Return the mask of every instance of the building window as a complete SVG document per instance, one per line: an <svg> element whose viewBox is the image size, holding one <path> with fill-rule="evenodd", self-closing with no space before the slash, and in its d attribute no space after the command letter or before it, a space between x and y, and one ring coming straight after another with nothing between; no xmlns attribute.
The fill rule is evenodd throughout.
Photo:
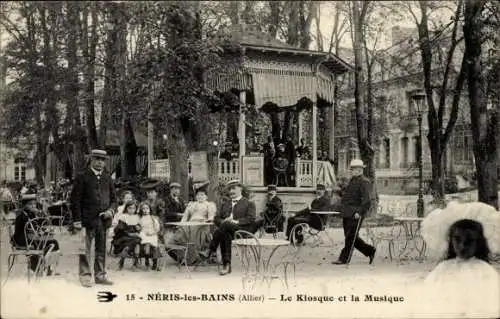
<svg viewBox="0 0 500 319"><path fill-rule="evenodd" d="M15 166L14 167L14 180L17 181L25 181L26 179L26 162L24 158L16 158L14 162Z"/></svg>
<svg viewBox="0 0 500 319"><path fill-rule="evenodd" d="M408 91L410 92L406 92L406 97L408 105L408 115L411 117L416 115L415 102L414 102L412 97L413 91Z"/></svg>
<svg viewBox="0 0 500 319"><path fill-rule="evenodd" d="M408 166L408 139L407 137L403 137L402 139L401 137L401 144L402 154L401 167L403 168L407 168Z"/></svg>
<svg viewBox="0 0 500 319"><path fill-rule="evenodd" d="M384 162L385 168L390 168L390 155L391 151L390 146L390 139L385 137L383 142L384 144L384 152L385 160Z"/></svg>
<svg viewBox="0 0 500 319"><path fill-rule="evenodd" d="M453 138L453 156L454 162L459 163L468 163L472 162L473 157L472 146L472 140L471 133L467 131L459 129L455 131Z"/></svg>

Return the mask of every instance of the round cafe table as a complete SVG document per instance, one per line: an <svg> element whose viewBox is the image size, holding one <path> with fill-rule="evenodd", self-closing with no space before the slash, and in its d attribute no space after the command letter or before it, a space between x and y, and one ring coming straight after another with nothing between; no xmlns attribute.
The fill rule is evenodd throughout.
<svg viewBox="0 0 500 319"><path fill-rule="evenodd" d="M182 236L186 239L186 243L184 245L182 244L179 246L185 246L186 252L185 256L188 256L188 252L195 256L197 256L202 247L201 246L204 240L202 237L203 233L202 230L206 227L210 227L214 222L200 221L180 221L178 222L168 222L164 224L167 226L173 226L181 232Z"/></svg>
<svg viewBox="0 0 500 319"><path fill-rule="evenodd" d="M282 239L266 238L244 238L240 239L233 239L232 244L242 249L246 249L251 250L252 254L245 253L246 256L253 256L255 260L256 270L255 274L248 276L250 269L244 269L246 276L251 277L255 279L260 278L263 280L268 280L270 285L271 280L279 277L273 276L271 260L278 248L283 247L287 247L291 245L290 241ZM262 253L262 249L271 249L271 253L265 259ZM250 268L250 263L246 265ZM287 278L284 279L287 283Z"/></svg>
<svg viewBox="0 0 500 319"><path fill-rule="evenodd" d="M202 228L198 226L209 226L213 225L213 222L199 221L180 221L178 222L168 222L164 224L166 225L175 226L184 233L188 242L195 243L196 243L199 236L197 236ZM193 228L197 228L196 229L193 233Z"/></svg>

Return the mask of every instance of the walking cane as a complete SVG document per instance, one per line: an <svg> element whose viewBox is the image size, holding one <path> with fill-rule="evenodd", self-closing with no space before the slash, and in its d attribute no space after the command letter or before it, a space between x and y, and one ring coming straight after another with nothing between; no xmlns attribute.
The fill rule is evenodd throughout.
<svg viewBox="0 0 500 319"><path fill-rule="evenodd" d="M358 235L361 223L362 218L361 215L358 219L357 225L353 241L351 246L350 249L348 257L346 264L349 264L354 250L355 242L358 237Z"/></svg>

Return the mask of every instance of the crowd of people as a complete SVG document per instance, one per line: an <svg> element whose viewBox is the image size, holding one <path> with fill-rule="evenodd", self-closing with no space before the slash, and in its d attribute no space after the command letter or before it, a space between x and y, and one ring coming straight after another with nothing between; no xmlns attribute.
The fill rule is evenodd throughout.
<svg viewBox="0 0 500 319"><path fill-rule="evenodd" d="M356 158L350 165L352 176L348 183L331 196L323 185L317 185L316 196L309 206L288 219L286 228L282 202L278 195L279 187L271 183L267 188L268 194L264 211L258 214L254 202L242 195L243 185L237 180L228 182L229 198L218 207L214 202L208 200L207 192L208 182L194 184L195 200L185 203L180 195L182 184L175 182L169 184L170 191L166 199L158 196L159 181L149 180L140 185L146 193L146 198L139 202L131 191L123 191L119 201L116 195L112 180L104 168L107 155L105 151L93 150L89 167L81 174L76 177L70 199L73 216L73 227L78 230L85 228L85 252L79 256L79 274L81 285L90 288L93 284L110 285L114 283L106 275L106 245L108 233L112 238L112 253L119 257L119 268L123 269L125 260L130 257L133 261L132 270L142 267L139 260L144 259L146 269L159 270L158 259L166 245L182 243L189 239L180 237L176 226L169 226L168 222L189 221L200 221L214 224L205 229L198 256L190 256L191 260L186 259L184 255L170 250L169 255L179 263L191 263L199 258L210 260L219 248L222 256L222 266L219 271L220 275L231 274L231 242L236 231L243 230L254 234L260 229L266 232L284 232L288 241L293 237L298 245L302 244L303 234L291 234L295 224L306 223L316 230L321 230L327 221L313 211L340 211L343 220L344 246L337 260L332 262L336 266L349 263L353 248L368 257L369 264L373 263L377 249L361 240L358 231L370 208L370 181L363 175L364 163ZM495 312L491 305L471 296L475 289L460 289L461 285L456 283L456 279L467 283L467 287L476 286L476 274L483 278L480 282L483 289L487 289L491 296L500 296L498 288L491 284L498 283L499 277L497 272L490 264L490 253L500 253L500 236L498 230L500 217L495 209L482 203L462 203L452 202L443 209L435 209L425 219L422 226L422 234L428 247L437 251L445 258L427 277L426 284L444 289L452 286L462 292L458 299L470 298L482 304L484 309ZM26 191L21 198L21 208L15 220L12 242L17 246L33 245L37 249L43 250L46 255L58 253L59 243L53 239L40 242L30 240L25 232L26 224L36 219L39 213L35 194ZM29 259L30 270L39 271L40 256L34 256ZM56 260L43 269L48 275L55 274ZM95 250L93 278L89 265L91 250Z"/></svg>

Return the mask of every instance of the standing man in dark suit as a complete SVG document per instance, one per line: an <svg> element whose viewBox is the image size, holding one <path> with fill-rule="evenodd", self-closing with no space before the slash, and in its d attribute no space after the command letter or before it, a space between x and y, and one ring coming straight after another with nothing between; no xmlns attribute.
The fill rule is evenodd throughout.
<svg viewBox="0 0 500 319"><path fill-rule="evenodd" d="M274 177L273 165L273 161L276 151L272 136L268 136L267 141L263 146L264 160L264 181L265 185L267 185L273 183Z"/></svg>
<svg viewBox="0 0 500 319"><path fill-rule="evenodd" d="M178 182L173 182L169 184L170 189L170 193L167 198L165 202L165 212L163 221L164 223L169 222L176 222L180 221L185 210L185 204L183 200L180 196L181 190L181 186Z"/></svg>
<svg viewBox="0 0 500 319"><path fill-rule="evenodd" d="M279 232L283 231L284 218L283 213L283 205L281 199L277 195L277 186L272 184L268 186L268 194L265 211L262 214L263 219L262 224L265 230L270 230L273 232Z"/></svg>
<svg viewBox="0 0 500 319"><path fill-rule="evenodd" d="M321 230L323 225L326 221L326 216L320 216L320 215L311 213L311 211L329 211L331 207L330 199L326 191L326 187L322 184L318 184L316 188L316 197L311 203L310 207L298 212L296 215L288 220L286 235L289 240L290 238L290 232L294 226L300 223L306 223L313 228L317 230ZM297 239L298 243L301 243L303 239L303 235L297 235Z"/></svg>
<svg viewBox="0 0 500 319"><path fill-rule="evenodd" d="M92 287L91 274L89 264L92 246L94 244L95 253L94 268L94 280L95 284L111 285L113 284L110 280L106 278L105 263L106 249L106 233L111 224L116 204L116 198L114 185L110 175L105 170L105 163L107 159L107 153L102 150L91 150L90 166L81 174L76 177L71 196L71 206L73 213L73 225L76 230L81 230L83 225L85 229L85 255L79 255L79 276L81 284L86 287Z"/></svg>
<svg viewBox="0 0 500 319"><path fill-rule="evenodd" d="M362 220L366 215L371 205L371 184L370 180L363 176L363 172L364 164L362 160L355 159L350 162L350 168L352 173L352 177L347 186L345 187L338 210L342 212L343 220L343 225L345 240L345 244L337 261L331 262L334 264L345 264L349 262L349 257L350 251L353 247L369 258L369 263L372 264L375 255L376 249L372 246L364 242L358 235L359 230L358 223L361 227Z"/></svg>
<svg viewBox="0 0 500 319"><path fill-rule="evenodd" d="M214 233L208 249L199 253L203 258L209 258L216 250L219 245L221 249L223 266L219 275L225 275L231 272L231 244L234 234L238 230L244 230L254 234L259 227L255 221L256 217L256 208L253 202L242 196L242 184L237 180L228 182L229 192L231 200L224 203L214 219L214 223L218 228Z"/></svg>

